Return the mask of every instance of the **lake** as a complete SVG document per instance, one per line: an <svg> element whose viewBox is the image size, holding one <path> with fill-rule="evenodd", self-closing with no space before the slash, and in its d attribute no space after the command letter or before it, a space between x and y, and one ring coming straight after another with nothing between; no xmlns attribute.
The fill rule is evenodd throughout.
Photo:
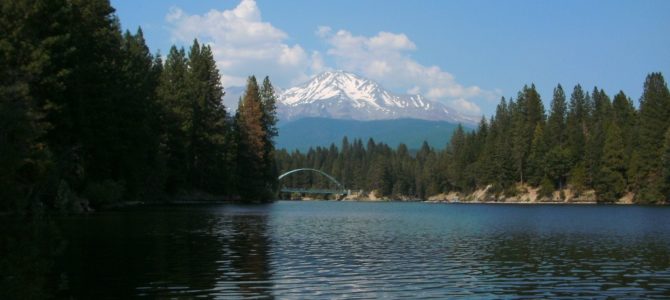
<svg viewBox="0 0 670 300"><path fill-rule="evenodd" d="M591 297L670 297L670 207L571 205L435 204L426 203L306 202L280 201L272 204L252 206L236 205L152 206L124 210L63 217L57 222L66 245L56 262L62 283L59 296L87 299L144 297L149 298L268 298L291 299L374 298L527 298L550 297L578 298Z"/></svg>

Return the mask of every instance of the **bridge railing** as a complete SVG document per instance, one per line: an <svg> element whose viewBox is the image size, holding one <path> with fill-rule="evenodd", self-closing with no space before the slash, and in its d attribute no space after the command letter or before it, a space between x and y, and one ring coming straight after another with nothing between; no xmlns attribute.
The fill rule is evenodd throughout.
<svg viewBox="0 0 670 300"><path fill-rule="evenodd" d="M279 192L286 193L311 194L327 194L344 195L348 195L350 191L346 190L342 190L324 189L311 189L291 188L282 188Z"/></svg>
<svg viewBox="0 0 670 300"><path fill-rule="evenodd" d="M290 193L313 194L330 194L349 195L351 190L346 190L342 184L330 175L320 170L309 168L300 168L285 172L278 177L278 181L289 175L298 172L312 172L317 173L329 179L333 183L337 186L337 189L312 189L290 188L283 187L279 192Z"/></svg>

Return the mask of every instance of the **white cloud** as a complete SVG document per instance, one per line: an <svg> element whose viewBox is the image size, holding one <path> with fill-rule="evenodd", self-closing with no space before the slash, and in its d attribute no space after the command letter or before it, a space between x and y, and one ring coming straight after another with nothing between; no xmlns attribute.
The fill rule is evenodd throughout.
<svg viewBox="0 0 670 300"><path fill-rule="evenodd" d="M423 94L430 99L440 101L464 113L480 114L481 110L477 104L486 99L499 99L500 90L489 91L476 86L466 86L457 82L453 75L436 66L423 65L411 57L411 53L417 50L417 46L406 34L381 31L373 36L355 35L345 30L334 31L330 26L319 26L313 33L326 42L328 59L324 59L322 52L312 49L305 49L300 44L288 44L289 35L269 22L264 22L259 8L254 0L242 0L235 8L221 11L213 9L201 15L188 13L174 6L164 18L170 27L173 42L188 46L196 38L211 46L221 74L224 87L245 85L247 75L256 74L259 78L268 74L276 85L285 88L307 81L313 75L331 69L327 61L332 62L331 66L361 74L379 82L388 88L413 94Z"/></svg>
<svg viewBox="0 0 670 300"><path fill-rule="evenodd" d="M490 91L484 90L477 86L465 86L457 82L453 75L436 66L430 66L422 65L411 57L409 53L417 49L416 45L404 34L381 32L371 37L355 35L348 31L342 29L333 34L331 28L317 30L317 35L325 39L330 47L327 52L330 56L334 58L338 68L359 73L378 81L388 88L407 91L412 94L423 94L430 99L443 102L464 113L473 114L481 114L481 110L475 102L493 99L497 99L500 94L499 90Z"/></svg>
<svg viewBox="0 0 670 300"><path fill-rule="evenodd" d="M479 115L481 114L481 110L479 106L472 102L464 99L463 98L459 98L457 99L451 100L447 103L449 104L453 107L461 112L472 115Z"/></svg>
<svg viewBox="0 0 670 300"><path fill-rule="evenodd" d="M329 69L326 65L320 52L316 51L313 51L311 57L311 68L314 72L319 73L323 72Z"/></svg>
<svg viewBox="0 0 670 300"><path fill-rule="evenodd" d="M413 50L417 48L414 43L408 39L406 35L402 34L397 34L386 32L381 32L376 36L370 38L367 42L370 49L378 49L383 50L387 49L404 50Z"/></svg>
<svg viewBox="0 0 670 300"><path fill-rule="evenodd" d="M319 26L316 31L315 34L319 37L323 38L330 34L331 30L332 31L331 27L327 26Z"/></svg>
<svg viewBox="0 0 670 300"><path fill-rule="evenodd" d="M281 86L292 84L295 78L303 78L314 73L311 68L315 64L312 59L315 55L310 55L299 45L291 45L285 42L288 38L288 34L267 22L263 22L260 11L254 0L242 0L234 9L220 11L213 9L203 15L189 14L178 7L173 7L164 19L170 24L173 42L189 45L195 37L212 47L213 52L222 76L222 83L226 86L236 86L244 84L248 75L254 74L260 77L268 74L275 84Z"/></svg>

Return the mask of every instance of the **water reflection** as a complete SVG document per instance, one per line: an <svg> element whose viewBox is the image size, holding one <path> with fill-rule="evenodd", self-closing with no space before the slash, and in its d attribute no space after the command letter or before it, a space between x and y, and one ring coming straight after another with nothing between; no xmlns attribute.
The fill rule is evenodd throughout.
<svg viewBox="0 0 670 300"><path fill-rule="evenodd" d="M539 298L546 297L579 298L609 297L618 298L668 298L670 289L670 209L641 207L436 205L399 203L281 202L262 206L207 206L147 207L134 210L61 217L55 225L26 225L22 221L2 219L0 254L2 299L45 298L51 293L62 299L191 298L241 299L248 298L312 299L349 298ZM68 246L59 254L51 251L64 243Z"/></svg>
<svg viewBox="0 0 670 300"><path fill-rule="evenodd" d="M56 272L53 267L56 257L63 247L63 240L52 218L39 212L32 212L26 215L0 215L0 299L45 299L50 297L62 287L66 280L61 273Z"/></svg>
<svg viewBox="0 0 670 300"><path fill-rule="evenodd" d="M250 207L255 209L248 212L248 208L241 211L234 212L230 218L219 218L219 223L217 227L217 236L223 241L223 255L226 259L219 261L219 274L215 295L225 297L236 296L272 298L271 287L272 289L271 274L269 263L270 242L267 232L268 216L264 213L264 207Z"/></svg>
<svg viewBox="0 0 670 300"><path fill-rule="evenodd" d="M658 259L667 259L667 245L663 246L652 241L648 242L635 243L622 236L597 236L554 234L545 236L519 233L505 238L489 239L481 252L481 269L496 276L487 277L484 284L496 288L489 291L494 294L503 295L569 297L622 297L663 296L667 291L667 273L668 263ZM647 279L654 277L651 284Z"/></svg>
<svg viewBox="0 0 670 300"><path fill-rule="evenodd" d="M227 207L221 209L208 207L158 207L136 211L110 212L71 218L64 221L70 236L70 242L61 266L71 278L69 288L63 296L87 299L144 297L152 298L193 297L199 296L216 297L270 296L270 274L267 254L269 245L266 232L267 216L230 213Z"/></svg>
<svg viewBox="0 0 670 300"><path fill-rule="evenodd" d="M273 250L274 280L280 288L274 290L279 298L315 298L324 299L344 294L352 298L405 297L449 298L560 297L576 298L605 297L667 297L670 292L670 225L667 221L670 211L664 208L622 207L611 208L603 207L451 206L431 206L424 204L375 204L371 203L313 204L284 204L272 226L274 242ZM621 214L629 215L613 223L610 218Z"/></svg>

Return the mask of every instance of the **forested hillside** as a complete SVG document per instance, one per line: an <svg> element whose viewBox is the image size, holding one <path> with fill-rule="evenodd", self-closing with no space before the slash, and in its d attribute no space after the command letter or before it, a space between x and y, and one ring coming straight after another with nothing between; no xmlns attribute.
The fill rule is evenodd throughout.
<svg viewBox="0 0 670 300"><path fill-rule="evenodd" d="M515 99L502 99L494 116L489 119L482 119L477 130L467 132L461 127L457 128L445 151L437 151L425 144L416 155L411 155L404 144L394 149L370 140L365 144L360 140L349 141L345 138L339 148L334 145L309 150L305 153L278 151L277 157L280 170L288 170L298 167L310 167L320 169L342 180L348 189L376 190L380 196L410 196L422 198L450 191L467 192L490 185L489 192L500 195L512 196L518 193L518 182L538 187L543 195L568 187L578 193L594 189L599 202L614 202L627 193L633 193L636 203L661 203L670 199L670 94L663 76L659 73L650 73L644 83L644 90L637 109L631 99L621 91L611 98L601 89L595 88L589 93L579 85L575 86L568 97L560 84L555 89L547 112L534 86L525 86ZM306 185L321 186L327 183L311 174L294 174L281 184L295 186Z"/></svg>
<svg viewBox="0 0 670 300"><path fill-rule="evenodd" d="M0 189L0 210L25 210L36 207L47 207L60 210L75 210L134 200L147 201L165 199L178 195L203 194L248 201L269 200L272 196L275 179L273 138L276 134L275 102L273 88L267 77L259 88L254 76L249 78L246 93L235 117L228 115L221 101L225 94L210 47L194 41L188 52L172 46L164 62L161 55L150 53L140 28L136 33L124 32L108 1L55 0L21 1L3 1L0 7ZM254 189L248 188L249 178L257 180Z"/></svg>
<svg viewBox="0 0 670 300"><path fill-rule="evenodd" d="M298 150L304 151L318 146L327 147L332 143L340 144L342 138L346 136L350 139L365 139L372 138L376 141L385 143L394 148L403 143L412 151L418 150L424 141L437 149L444 149L458 124L444 121L435 121L412 119L375 120L369 121L347 120L320 118L306 118L278 125L280 134L276 139L276 148L284 148L289 151Z"/></svg>

